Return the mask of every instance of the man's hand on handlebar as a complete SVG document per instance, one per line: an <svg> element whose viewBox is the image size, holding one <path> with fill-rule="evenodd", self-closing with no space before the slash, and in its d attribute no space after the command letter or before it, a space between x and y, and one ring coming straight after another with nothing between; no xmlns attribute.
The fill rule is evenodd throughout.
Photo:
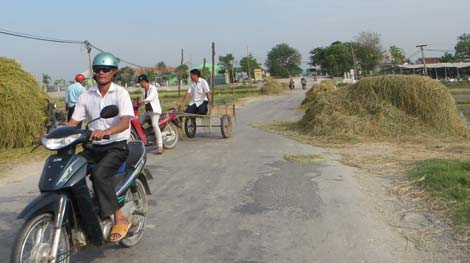
<svg viewBox="0 0 470 263"><path fill-rule="evenodd" d="M95 130L97 131L93 131L90 136L90 141L99 141L103 139L109 139L110 134L111 135L108 131L104 130Z"/></svg>

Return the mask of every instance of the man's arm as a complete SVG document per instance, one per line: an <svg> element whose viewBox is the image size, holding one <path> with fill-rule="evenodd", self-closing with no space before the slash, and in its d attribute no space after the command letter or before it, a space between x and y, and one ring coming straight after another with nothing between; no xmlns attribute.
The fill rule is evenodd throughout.
<svg viewBox="0 0 470 263"><path fill-rule="evenodd" d="M211 106L213 104L212 95L213 94L209 91L210 92L206 92L206 95L208 99L208 102Z"/></svg>
<svg viewBox="0 0 470 263"><path fill-rule="evenodd" d="M117 124L105 130L99 130L93 131L90 137L90 140L95 140L97 141L102 140L105 135L111 135L119 133L124 131L129 128L130 124L130 116L122 116Z"/></svg>

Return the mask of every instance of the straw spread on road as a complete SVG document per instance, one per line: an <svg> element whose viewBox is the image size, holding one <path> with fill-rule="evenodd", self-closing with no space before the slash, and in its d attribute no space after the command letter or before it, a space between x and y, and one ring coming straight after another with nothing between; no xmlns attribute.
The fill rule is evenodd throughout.
<svg viewBox="0 0 470 263"><path fill-rule="evenodd" d="M269 80L271 81L267 81L260 89L260 94L263 95L279 95L283 93L288 90L288 85L285 83L281 83L277 81L273 80Z"/></svg>
<svg viewBox="0 0 470 263"><path fill-rule="evenodd" d="M315 87L310 91L306 100L307 109L303 117L298 123L299 128L308 134L316 136L365 137L375 139L404 137L408 136L427 135L452 136L468 138L470 133L463 120L457 113L455 101L445 86L432 79L418 76L401 76L390 75L377 77L366 78L353 85L335 90L330 88L319 88Z"/></svg>
<svg viewBox="0 0 470 263"><path fill-rule="evenodd" d="M0 98L0 134L0 148L14 148L31 146L37 140L44 130L47 110L47 102L48 96L40 86L34 76L22 69L20 65L13 60L0 57Z"/></svg>

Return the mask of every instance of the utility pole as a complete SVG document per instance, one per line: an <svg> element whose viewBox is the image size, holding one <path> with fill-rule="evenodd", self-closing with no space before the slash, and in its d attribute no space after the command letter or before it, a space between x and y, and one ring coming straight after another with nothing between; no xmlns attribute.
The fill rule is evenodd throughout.
<svg viewBox="0 0 470 263"><path fill-rule="evenodd" d="M212 92L214 90L215 74L214 69L215 71L215 54L216 56L215 48L215 44L216 43L212 42L212 64L211 81L211 88Z"/></svg>
<svg viewBox="0 0 470 263"><path fill-rule="evenodd" d="M355 55L353 47L353 43L351 41L350 45L351 43L351 49L353 62L354 70L354 80L357 80L357 76L358 72L357 71L357 67L356 62Z"/></svg>
<svg viewBox="0 0 470 263"><path fill-rule="evenodd" d="M249 81L251 84L251 75L250 60L248 46L247 47L247 59L248 73Z"/></svg>
<svg viewBox="0 0 470 263"><path fill-rule="evenodd" d="M94 85L94 81L92 69L91 56L92 47L90 42L86 40L84 43L87 50L88 57L89 71L90 82L90 86L92 86Z"/></svg>
<svg viewBox="0 0 470 263"><path fill-rule="evenodd" d="M422 56L422 60L424 67L424 73L427 77L428 76L427 71L426 60L425 62L424 47L428 46L425 44L421 44L423 45L417 45L416 47L420 48L421 50Z"/></svg>
<svg viewBox="0 0 470 263"><path fill-rule="evenodd" d="M183 72L182 71L183 67L184 51L185 50L181 49L181 60L179 73L178 94L178 103L180 100L180 92L182 84L182 76ZM181 105L178 105L178 111L180 111L180 109Z"/></svg>

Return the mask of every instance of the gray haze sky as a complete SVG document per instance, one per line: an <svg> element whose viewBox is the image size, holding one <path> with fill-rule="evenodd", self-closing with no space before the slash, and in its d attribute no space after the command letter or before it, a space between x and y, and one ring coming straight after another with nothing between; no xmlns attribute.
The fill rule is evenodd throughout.
<svg viewBox="0 0 470 263"><path fill-rule="evenodd" d="M305 64L308 60L308 52L316 47L328 45L336 40L349 41L361 31L373 31L381 35L384 48L394 45L403 48L408 56L415 52L417 44L427 43L431 49L453 50L458 36L464 33L470 33L470 0L464 0L358 0L354 1L338 0L317 1L313 0L257 0L223 1L201 0L196 2L187 0L165 1L73 1L2 1L2 15L0 19L0 28L18 32L72 40L88 40L97 46L138 65L153 66L161 60L172 66L179 64L181 47L185 50L185 61L200 65L204 57L210 60L210 46L212 41L216 42L217 56L232 52L239 60L249 50L257 59L264 63L268 51L278 43L287 43L301 52ZM0 55L19 60L25 69L37 76L47 72L53 79L62 78L69 80L77 73L87 69L86 53L80 45L66 45L23 39L0 34ZM441 56L442 53L432 53L428 56Z"/></svg>

